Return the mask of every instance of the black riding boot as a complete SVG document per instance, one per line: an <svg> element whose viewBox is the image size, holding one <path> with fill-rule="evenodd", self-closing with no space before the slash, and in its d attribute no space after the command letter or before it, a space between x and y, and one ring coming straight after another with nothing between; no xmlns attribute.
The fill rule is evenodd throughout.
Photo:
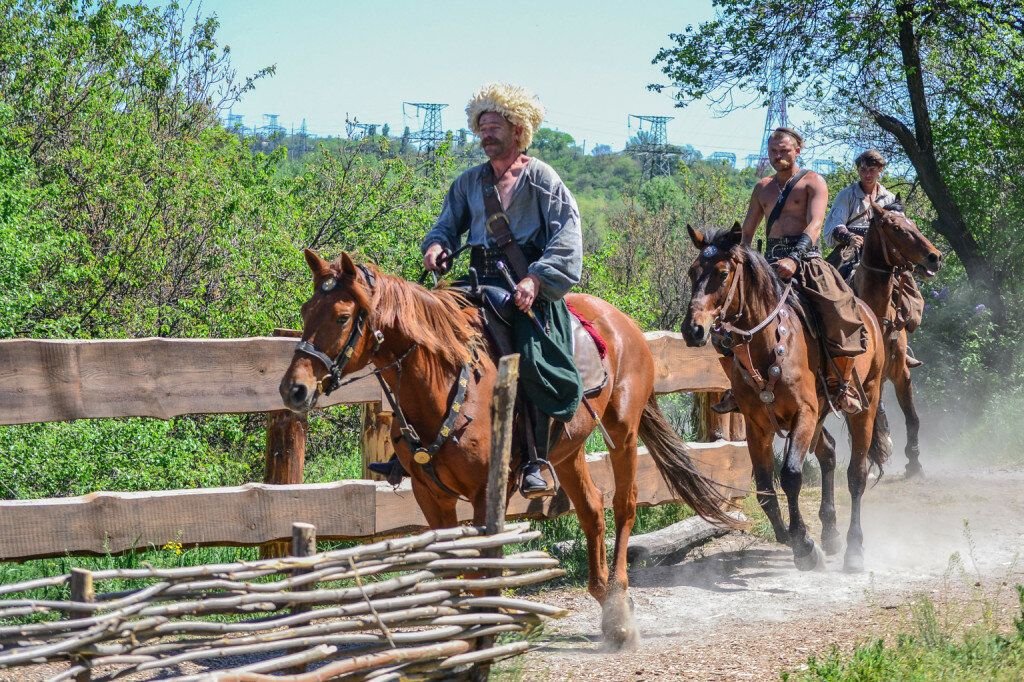
<svg viewBox="0 0 1024 682"><path fill-rule="evenodd" d="M522 468L522 478L520 487L522 495L529 499L554 495L556 491L554 485L550 484L543 476L543 468L551 468L547 460L550 443L550 429L551 421L550 417L539 410L532 404L526 403L524 407L526 441L525 446L526 456Z"/></svg>
<svg viewBox="0 0 1024 682"><path fill-rule="evenodd" d="M389 484L396 486L400 485L403 478L409 476L398 458L397 454L393 454L388 462L372 462L367 465L369 470L377 474L385 476Z"/></svg>

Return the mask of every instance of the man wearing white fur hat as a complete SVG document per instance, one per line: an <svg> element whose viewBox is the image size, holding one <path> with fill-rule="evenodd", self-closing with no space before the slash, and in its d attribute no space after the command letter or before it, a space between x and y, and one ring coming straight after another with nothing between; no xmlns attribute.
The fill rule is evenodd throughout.
<svg viewBox="0 0 1024 682"><path fill-rule="evenodd" d="M482 282L510 289L497 265L500 260L512 271L516 283L512 302L524 313L531 310L542 321L547 333L542 335L525 315L516 315L513 323L515 351L520 353L520 393L532 406L522 490L527 497L553 493L540 471L549 447L550 418L564 422L573 418L582 396L581 380L573 362L570 319L563 297L580 281L582 265L582 240L580 218L576 201L551 166L525 153L544 117L543 107L531 92L510 84L488 84L475 93L466 107L469 128L478 136L489 161L464 172L451 185L438 220L422 242L424 268L431 271L446 270L449 264L444 254L456 252L465 234L472 249L471 264Z"/></svg>

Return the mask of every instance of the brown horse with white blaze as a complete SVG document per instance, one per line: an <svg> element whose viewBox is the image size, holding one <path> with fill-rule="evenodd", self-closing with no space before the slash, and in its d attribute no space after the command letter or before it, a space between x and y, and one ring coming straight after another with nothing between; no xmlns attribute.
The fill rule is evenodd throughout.
<svg viewBox="0 0 1024 682"><path fill-rule="evenodd" d="M691 299L682 331L689 346L705 345L714 335L716 348L729 352L733 360L729 377L737 403L746 421L747 440L760 504L771 522L778 542L791 544L795 565L803 571L818 567L824 562L802 519L799 503L804 457L821 433L823 421L829 412L828 399L817 378L823 364L821 347L808 329L800 312L800 303L789 287L784 287L764 257L742 244L739 223L731 229L704 233L688 227L692 241L700 251L689 271L692 287ZM861 499L866 487L869 462L881 466L888 455L888 435L875 424L884 364L884 346L876 317L864 303L858 300L858 310L868 332L867 350L856 358L855 370L863 388L866 410L846 417L853 444L847 479L852 501L844 568L850 572L863 570L863 535L860 522ZM822 542L827 554L837 553L840 547L834 502L834 450L830 459L818 453L822 474L822 499L819 515L823 524ZM789 505L789 527L783 523L774 487L774 435L786 433L787 441L780 481Z"/></svg>
<svg viewBox="0 0 1024 682"><path fill-rule="evenodd" d="M304 351L297 351L279 387L286 406L302 414L313 408L324 382L371 366L392 389L406 418L426 444L434 442L451 412L452 398L464 376L469 382L451 434L430 461L434 475L416 462L410 443L398 437L398 419L393 430L398 457L411 476L414 495L432 529L457 525L455 493L471 501L476 525L484 523L488 461L491 448L490 404L497 375L496 362L489 352L480 314L456 289L430 289L378 271L373 265L357 265L344 253L331 264L309 249L305 255L314 279L314 295L302 306ZM661 414L654 396L654 361L641 331L629 317L601 299L575 294L568 297L573 307L592 322L608 345L609 381L591 401L616 446L609 453L615 481L613 502L616 531L613 568L607 567L603 496L590 477L585 458L584 443L597 424L586 410L578 410L549 454L561 484L573 504L587 539L590 593L602 604L602 629L608 644L615 648L636 643L637 637L628 591L626 551L636 511L637 438L641 437L675 494L703 516L726 525L734 523L722 509L723 498L712 483L697 473L684 445Z"/></svg>

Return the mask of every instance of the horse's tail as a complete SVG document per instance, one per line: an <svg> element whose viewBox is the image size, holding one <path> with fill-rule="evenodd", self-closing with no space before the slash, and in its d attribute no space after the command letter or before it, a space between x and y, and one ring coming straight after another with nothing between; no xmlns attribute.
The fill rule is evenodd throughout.
<svg viewBox="0 0 1024 682"><path fill-rule="evenodd" d="M892 443L887 415L880 400L876 412L868 454L870 462L878 467L880 480L883 471L883 466L888 460L892 451Z"/></svg>
<svg viewBox="0 0 1024 682"><path fill-rule="evenodd" d="M639 436L646 446L663 477L677 497L687 503L698 514L708 520L729 527L739 527L737 521L726 513L724 507L729 501L712 481L697 471L690 456L689 449L676 433L659 408L656 397L652 394L644 408L639 425Z"/></svg>

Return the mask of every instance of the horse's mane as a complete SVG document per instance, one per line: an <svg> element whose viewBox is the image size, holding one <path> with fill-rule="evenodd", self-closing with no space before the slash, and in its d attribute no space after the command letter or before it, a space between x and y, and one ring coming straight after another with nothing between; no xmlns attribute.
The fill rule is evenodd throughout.
<svg viewBox="0 0 1024 682"><path fill-rule="evenodd" d="M705 232L705 243L714 246L722 252L739 257L748 280L747 286L756 291L769 291L774 294L765 307L769 310L776 305L784 290L784 285L764 256L752 248L743 245L737 240L735 231L726 229L711 229ZM795 292L791 292L787 302L801 313L800 303Z"/></svg>
<svg viewBox="0 0 1024 682"><path fill-rule="evenodd" d="M373 328L392 327L414 342L429 355L451 368L456 368L473 361L474 349L481 344L481 330L473 323L474 317L466 313L467 303L459 292L449 289L430 290L401 278L383 273L374 266L367 265L376 278L371 300L362 303L371 310L370 323Z"/></svg>

